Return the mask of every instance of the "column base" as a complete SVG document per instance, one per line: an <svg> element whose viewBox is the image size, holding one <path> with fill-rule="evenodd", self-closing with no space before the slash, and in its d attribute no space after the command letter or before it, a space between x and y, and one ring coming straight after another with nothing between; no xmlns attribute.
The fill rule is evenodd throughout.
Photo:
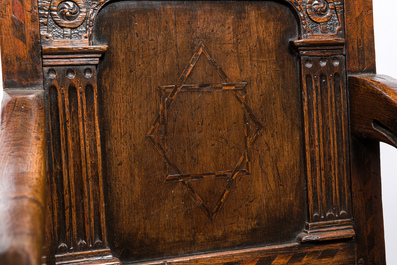
<svg viewBox="0 0 397 265"><path fill-rule="evenodd" d="M351 238L355 236L355 233L351 219L345 219L343 220L339 220L319 222L309 223L306 224L306 229L301 233L297 236L297 241L301 243L307 242L332 240L345 239Z"/></svg>
<svg viewBox="0 0 397 265"><path fill-rule="evenodd" d="M99 265L122 265L119 259L115 258L111 253L109 248L105 248L107 249L102 249L86 251L77 252L61 254L55 256L56 265L78 265L82 264Z"/></svg>

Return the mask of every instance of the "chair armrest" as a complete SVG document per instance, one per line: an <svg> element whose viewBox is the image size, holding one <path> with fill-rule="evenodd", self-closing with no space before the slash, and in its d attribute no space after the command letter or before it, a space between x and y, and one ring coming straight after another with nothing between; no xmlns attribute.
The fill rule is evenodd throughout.
<svg viewBox="0 0 397 265"><path fill-rule="evenodd" d="M35 265L41 263L44 235L45 205L45 193L46 177L45 170L45 129L43 91L9 91L5 90L3 100L0 133L0 264L5 265L24 264Z"/></svg>
<svg viewBox="0 0 397 265"><path fill-rule="evenodd" d="M367 138L384 142L392 145L397 148L397 80L388 76L372 74L350 76L348 80L349 82L351 125L352 133L357 136L363 138Z"/></svg>

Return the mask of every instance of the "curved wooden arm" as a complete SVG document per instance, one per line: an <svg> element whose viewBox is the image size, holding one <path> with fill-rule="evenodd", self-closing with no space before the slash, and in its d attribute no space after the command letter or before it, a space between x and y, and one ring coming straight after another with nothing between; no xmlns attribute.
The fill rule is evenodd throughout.
<svg viewBox="0 0 397 265"><path fill-rule="evenodd" d="M43 91L5 91L3 101L0 134L0 264L4 265L25 264L41 264L41 260L43 244L45 204L45 131L43 97Z"/></svg>
<svg viewBox="0 0 397 265"><path fill-rule="evenodd" d="M385 142L392 145L397 148L397 80L388 76L371 74L366 75L352 76L349 77L350 100L351 118L351 125L352 133L359 137L372 139Z"/></svg>

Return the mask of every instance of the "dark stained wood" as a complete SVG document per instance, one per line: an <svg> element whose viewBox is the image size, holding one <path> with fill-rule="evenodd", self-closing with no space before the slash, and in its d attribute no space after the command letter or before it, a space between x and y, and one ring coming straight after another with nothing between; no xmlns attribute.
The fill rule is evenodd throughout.
<svg viewBox="0 0 397 265"><path fill-rule="evenodd" d="M353 160L357 164L356 169L357 173L353 174L353 188L353 197L356 201L355 208L357 222L357 230L361 230L359 234L360 243L358 247L357 255L367 261L375 262L381 264L385 264L384 249L383 224L381 199L380 166L378 160L372 157L379 157L379 145L377 141L382 141L397 147L396 140L396 127L395 123L396 119L397 95L397 80L387 76L371 74L364 75L350 76L349 81L351 104L351 115L352 133L361 140L355 140L356 144L356 148L353 154ZM363 173L365 172L371 172L371 174Z"/></svg>
<svg viewBox="0 0 397 265"><path fill-rule="evenodd" d="M78 65L96 65L99 63L99 59L102 55L107 50L107 46L43 46L43 66L55 66Z"/></svg>
<svg viewBox="0 0 397 265"><path fill-rule="evenodd" d="M375 62L375 46L374 41L373 18L373 13L372 0L356 1L358 0L344 0L345 14L345 24L346 30L345 34L346 38L346 69L348 73L375 73L376 69Z"/></svg>
<svg viewBox="0 0 397 265"><path fill-rule="evenodd" d="M239 250L235 251L219 252L215 254L208 254L186 257L180 257L172 259L139 263L143 265L180 264L206 264L227 265L231 264L240 265L256 265L267 264L271 265L292 264L317 264L354 264L354 243L351 241L347 243L333 243L326 245L319 245L315 246L307 245L303 245L295 243L289 244L285 244L282 248L278 247L265 247Z"/></svg>
<svg viewBox="0 0 397 265"><path fill-rule="evenodd" d="M349 77L349 82L351 102L351 117L352 133L362 138L369 138L375 140L382 141L394 146L397 147L397 125L395 121L397 120L397 80L388 76L369 74L368 75L352 76Z"/></svg>
<svg viewBox="0 0 397 265"><path fill-rule="evenodd" d="M48 159L49 163L49 189L48 198L50 202L47 206L50 226L47 232L49 261L55 255L57 264L69 264L71 260L79 260L86 263L95 260L96 264L120 264L118 259L114 258L107 247L107 239L101 165L102 161L99 130L96 77L96 67L102 54L107 50L107 46L74 47L67 46L63 47L49 47L43 48L43 66L47 104L47 117L49 145Z"/></svg>
<svg viewBox="0 0 397 265"><path fill-rule="evenodd" d="M357 256L368 262L379 264L385 264L385 256L383 231L383 219L382 215L381 190L380 169L379 160L375 158L379 156L379 145L377 141L382 141L390 144L396 147L396 127L395 123L396 119L397 95L397 80L388 76L371 74L365 74L349 77L349 86L351 102L351 122L352 132L358 139L354 138L355 146L352 155L352 161L357 164L354 168L353 177L353 200L355 200L355 210L356 228L359 232L358 237L360 243L357 249Z"/></svg>
<svg viewBox="0 0 397 265"><path fill-rule="evenodd" d="M193 264L385 264L380 185L378 140L395 143L394 108L394 81L367 76L351 77L347 87L348 73L375 72L371 1L285 0L254 2L146 2L98 0L32 0L4 0L0 5L1 39L6 86L38 88L44 78L47 123L48 155L45 255L47 264L121 264ZM34 218L40 219L42 212L38 211Z"/></svg>
<svg viewBox="0 0 397 265"><path fill-rule="evenodd" d="M293 44L297 50L301 60L301 70L305 135L307 182L309 218L306 228L297 238L301 242L329 240L354 237L354 232L351 217L350 186L349 172L350 166L347 158L349 151L347 101L343 49L344 39L325 39L313 40L295 40Z"/></svg>
<svg viewBox="0 0 397 265"><path fill-rule="evenodd" d="M99 102L101 131L103 143L105 187L109 242L120 258L126 260L135 260L226 249L243 245L247 246L294 241L297 234L303 230L306 219L303 162L303 141L298 59L289 49L289 39L298 37L297 22L288 7L274 2L254 3L230 3L226 4L207 2L183 4L146 2L139 4L121 2L108 5L99 13L97 26L94 30L94 44L108 43L109 49L98 69ZM234 82L247 82L242 91L218 91L212 86L213 92L186 91L180 86L187 84L227 84ZM185 174L190 175L177 182L165 181L177 175L181 178ZM161 87L171 85L169 92ZM166 114L158 116L162 108Z"/></svg>
<svg viewBox="0 0 397 265"><path fill-rule="evenodd" d="M29 0L2 0L0 3L0 42L2 57L2 66L4 87L9 88L42 88L43 81L42 76L40 40L38 14L38 2Z"/></svg>
<svg viewBox="0 0 397 265"><path fill-rule="evenodd" d="M381 197L380 170L380 162L379 143L371 140L364 140L356 137L352 137L351 144L351 167L353 218L355 226L357 246L356 251L356 260L362 264L386 264L385 255L382 207ZM347 46L346 49L347 71L350 73L375 73L376 69L375 62L375 49L374 40L372 0L365 1L345 0L346 42ZM363 102L351 103L352 108L359 107ZM377 107L384 106L382 103L376 103ZM360 109L367 113L368 109ZM371 111L376 111L373 107Z"/></svg>
<svg viewBox="0 0 397 265"><path fill-rule="evenodd" d="M382 208L381 182L380 173L379 146L378 142L366 139L358 139L353 136L351 152L352 170L352 192L353 210L354 226L356 234L356 260L361 262L361 264L386 264L385 255L385 247L383 221Z"/></svg>
<svg viewBox="0 0 397 265"><path fill-rule="evenodd" d="M3 99L0 134L0 244L0 261L1 265L27 264L36 265L41 264L44 236L45 204L45 128L43 91L12 91L8 90L4 92Z"/></svg>

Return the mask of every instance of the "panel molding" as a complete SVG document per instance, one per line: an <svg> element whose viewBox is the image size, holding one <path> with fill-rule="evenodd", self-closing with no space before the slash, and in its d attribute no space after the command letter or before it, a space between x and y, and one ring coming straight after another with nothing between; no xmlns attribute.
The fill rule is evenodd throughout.
<svg viewBox="0 0 397 265"><path fill-rule="evenodd" d="M240 250L211 253L201 255L173 258L164 260L144 262L138 264L145 265L160 265L167 264L172 265L181 264L193 264L240 265L256 265L267 264L271 265L292 264L342 264L346 265L355 263L355 257L354 242L350 240L349 242L328 244L311 246L307 244L300 244L296 243L279 246L263 247ZM129 264L137 264L135 263L126 263Z"/></svg>

